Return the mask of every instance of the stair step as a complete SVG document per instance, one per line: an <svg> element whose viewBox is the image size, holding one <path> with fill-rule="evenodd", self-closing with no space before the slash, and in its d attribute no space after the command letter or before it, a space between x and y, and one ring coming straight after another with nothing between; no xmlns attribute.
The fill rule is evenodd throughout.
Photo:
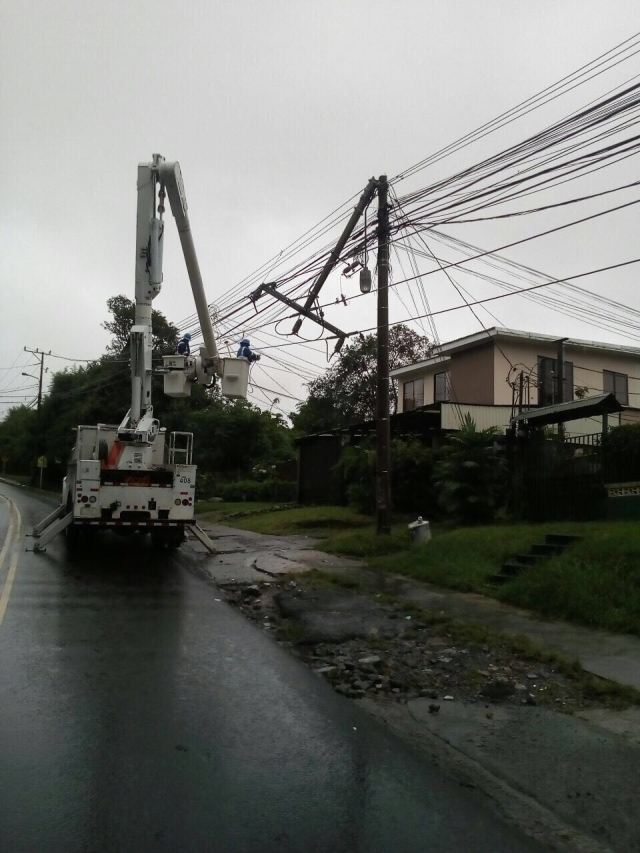
<svg viewBox="0 0 640 853"><path fill-rule="evenodd" d="M539 543L533 545L531 549L532 553L542 556L552 556L560 554L564 551L565 545L548 543Z"/></svg>
<svg viewBox="0 0 640 853"><path fill-rule="evenodd" d="M547 534L545 537L546 544L561 545L567 546L582 539L582 536L571 534L561 534L556 533L552 534Z"/></svg>
<svg viewBox="0 0 640 853"><path fill-rule="evenodd" d="M512 559L520 563L528 566L536 564L541 558L541 554L529 553L524 554L519 554L515 555Z"/></svg>
<svg viewBox="0 0 640 853"><path fill-rule="evenodd" d="M501 570L501 574L506 575L510 577L514 577L518 575L523 571L529 567L525 565L514 561L506 561L502 566Z"/></svg>

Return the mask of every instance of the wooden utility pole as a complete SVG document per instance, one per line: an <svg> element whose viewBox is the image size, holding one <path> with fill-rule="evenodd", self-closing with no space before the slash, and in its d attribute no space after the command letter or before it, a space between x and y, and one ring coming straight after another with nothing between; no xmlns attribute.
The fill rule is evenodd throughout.
<svg viewBox="0 0 640 853"><path fill-rule="evenodd" d="M43 385L44 361L45 357L51 354L51 351L46 353L37 349L30 349L25 346L23 350L39 357L39 380L37 402L37 410L39 411L41 406Z"/></svg>
<svg viewBox="0 0 640 853"><path fill-rule="evenodd" d="M388 305L389 251L389 224L388 183L386 174L378 178L378 207L377 302L377 378L376 401L376 512L377 534L389 534L391 529L390 446L389 377L389 328Z"/></svg>

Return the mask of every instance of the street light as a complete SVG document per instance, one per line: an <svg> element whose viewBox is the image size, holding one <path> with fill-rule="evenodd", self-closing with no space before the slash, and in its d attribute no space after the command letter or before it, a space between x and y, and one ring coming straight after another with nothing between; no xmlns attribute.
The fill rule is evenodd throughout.
<svg viewBox="0 0 640 853"><path fill-rule="evenodd" d="M32 375L25 372L22 372L21 375L35 379L37 381L39 381L38 377Z"/></svg>

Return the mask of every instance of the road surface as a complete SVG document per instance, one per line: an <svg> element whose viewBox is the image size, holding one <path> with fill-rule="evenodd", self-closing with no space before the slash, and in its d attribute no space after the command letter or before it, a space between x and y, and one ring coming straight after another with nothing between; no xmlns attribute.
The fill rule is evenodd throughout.
<svg viewBox="0 0 640 853"><path fill-rule="evenodd" d="M443 771L415 755L225 603L197 569L207 557L185 547L179 553L159 555L144 542L106 537L98 539L90 555L69 560L61 537L43 554L24 553L24 533L48 511L46 503L23 490L0 482L0 547L7 545L0 557L0 849L8 851L115 851L222 851L230 853L282 851L364 853L418 851L518 852L541 849L495 818L478 794L445 777Z"/></svg>

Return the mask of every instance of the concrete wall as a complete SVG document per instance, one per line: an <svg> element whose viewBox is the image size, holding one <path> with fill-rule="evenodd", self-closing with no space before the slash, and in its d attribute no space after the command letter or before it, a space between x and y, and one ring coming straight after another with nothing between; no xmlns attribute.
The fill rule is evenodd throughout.
<svg viewBox="0 0 640 853"><path fill-rule="evenodd" d="M441 409L441 428L451 430L460 429L462 420L466 414L470 415L474 421L477 429L480 430L496 426L503 435L509 425L512 411L511 406L471 405L448 403L443 403Z"/></svg>

